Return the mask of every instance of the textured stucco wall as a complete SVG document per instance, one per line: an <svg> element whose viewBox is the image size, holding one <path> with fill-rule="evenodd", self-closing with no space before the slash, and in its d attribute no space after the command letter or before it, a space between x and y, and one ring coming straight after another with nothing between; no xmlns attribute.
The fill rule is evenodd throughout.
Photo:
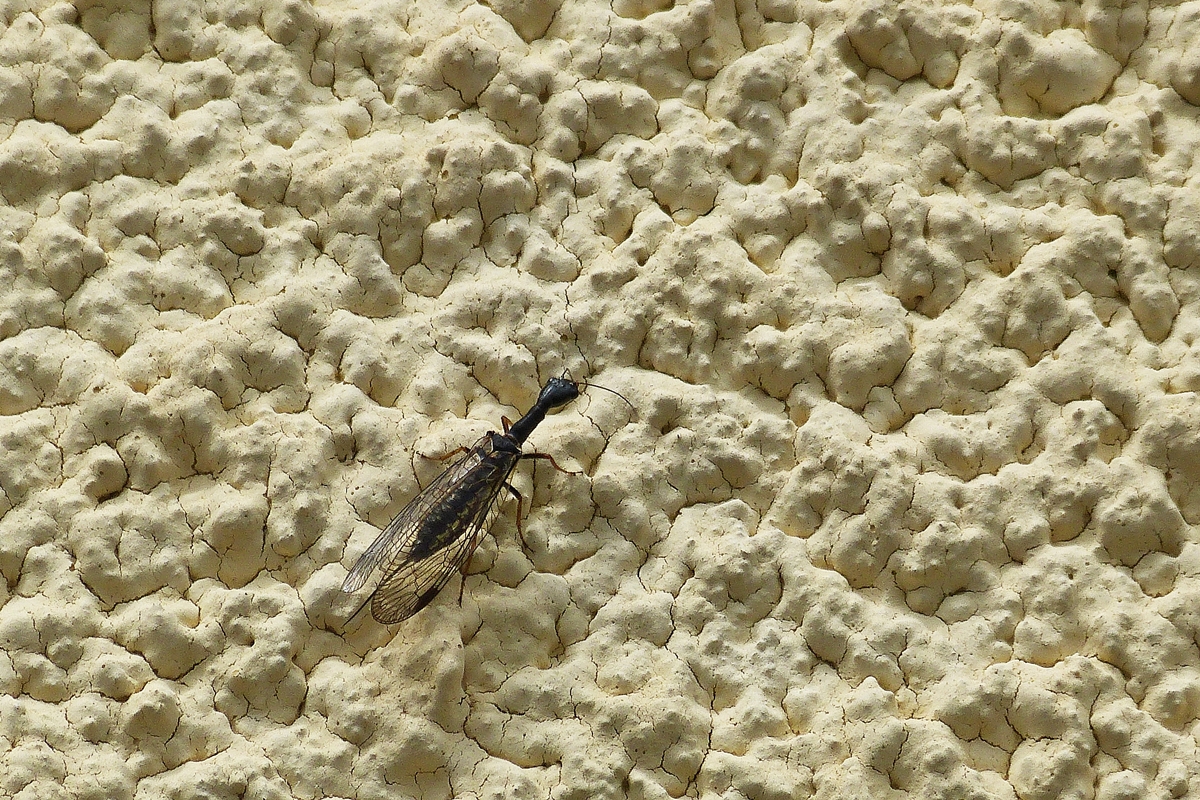
<svg viewBox="0 0 1200 800"><path fill-rule="evenodd" d="M0 797L33 798L793 798L1172 798L1200 792L1200 165L1200 3L652 0L133 2L25 3L0 3ZM433 460L529 407L542 381L566 369L628 395L638 412L595 390L548 419L530 441L580 476L522 465L515 486L534 504L519 533L508 501L465 578L402 627L345 618L357 600L338 591L347 569L382 527L444 464Z"/></svg>

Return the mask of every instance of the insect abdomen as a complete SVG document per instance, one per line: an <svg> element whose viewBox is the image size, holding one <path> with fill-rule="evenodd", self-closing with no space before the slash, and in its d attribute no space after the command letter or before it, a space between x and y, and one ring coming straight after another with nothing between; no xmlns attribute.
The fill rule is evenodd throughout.
<svg viewBox="0 0 1200 800"><path fill-rule="evenodd" d="M492 452L467 473L438 503L431 507L415 534L409 558L414 561L422 559L450 545L468 528L484 516L519 459L519 454Z"/></svg>

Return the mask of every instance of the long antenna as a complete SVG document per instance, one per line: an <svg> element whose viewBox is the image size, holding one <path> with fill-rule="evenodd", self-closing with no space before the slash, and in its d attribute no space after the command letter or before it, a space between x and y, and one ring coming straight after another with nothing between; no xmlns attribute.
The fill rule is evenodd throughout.
<svg viewBox="0 0 1200 800"><path fill-rule="evenodd" d="M598 388L615 395L621 399L629 406L635 418L637 414L636 407L626 398L621 393L603 386L585 381L581 381L582 385L587 388Z"/></svg>

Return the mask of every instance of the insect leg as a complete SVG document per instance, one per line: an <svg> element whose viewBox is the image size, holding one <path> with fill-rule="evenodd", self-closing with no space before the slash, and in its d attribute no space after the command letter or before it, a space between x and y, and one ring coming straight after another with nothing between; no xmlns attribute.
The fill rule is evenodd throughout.
<svg viewBox="0 0 1200 800"><path fill-rule="evenodd" d="M558 465L552 455L541 453L523 453L520 459L540 459L549 460L555 469L566 474L571 474L575 475L582 474L582 472L567 470Z"/></svg>
<svg viewBox="0 0 1200 800"><path fill-rule="evenodd" d="M443 461L448 459L461 453L467 452L472 449L464 446L460 446L440 456L422 456L428 458L432 458L435 460Z"/></svg>
<svg viewBox="0 0 1200 800"><path fill-rule="evenodd" d="M519 535L524 542L522 524L522 511L523 497L519 491L509 483L506 482L502 485L517 499L518 507L516 518Z"/></svg>
<svg viewBox="0 0 1200 800"><path fill-rule="evenodd" d="M467 572L471 556L480 543L482 536L482 532L477 530L473 535L471 540L466 549L466 554L459 565L458 570L460 573L460 588L458 601L461 608Z"/></svg>

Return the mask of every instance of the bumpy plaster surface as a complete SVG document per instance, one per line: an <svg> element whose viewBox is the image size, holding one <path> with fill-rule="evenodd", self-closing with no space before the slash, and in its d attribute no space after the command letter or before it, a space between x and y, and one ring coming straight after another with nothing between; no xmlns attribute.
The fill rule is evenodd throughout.
<svg viewBox="0 0 1200 800"><path fill-rule="evenodd" d="M23 798L320 797L1171 798L1200 792L1200 343L1200 3L1041 2L506 0L487 2L25 2L0 4L0 776L0 795ZM459 608L455 584L418 618L393 629L343 619L354 604L337 590L352 561L454 448L529 405L542 381L566 367L627 394L639 414L594 391L546 421L532 443L582 475L522 467L516 485L534 505L519 536L509 504L473 561Z"/></svg>

